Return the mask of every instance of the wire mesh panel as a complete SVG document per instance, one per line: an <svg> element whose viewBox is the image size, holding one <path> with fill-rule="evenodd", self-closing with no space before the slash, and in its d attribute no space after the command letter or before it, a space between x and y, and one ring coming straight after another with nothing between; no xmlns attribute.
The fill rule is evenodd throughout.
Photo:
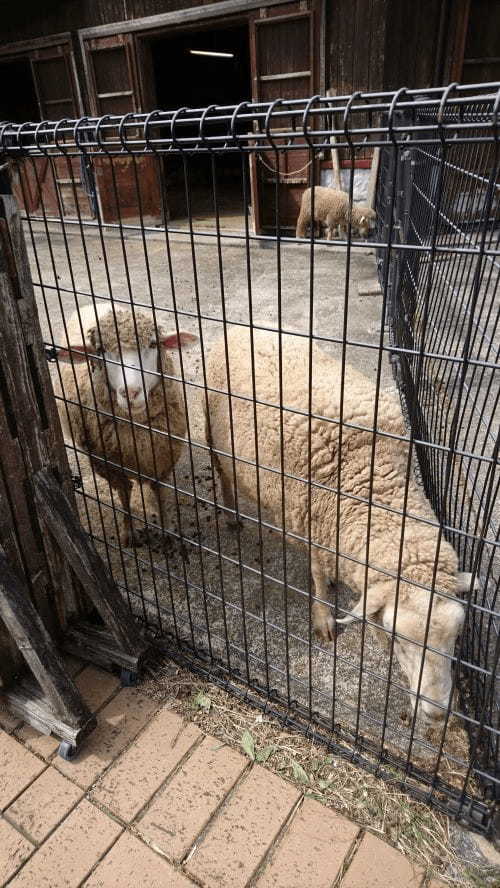
<svg viewBox="0 0 500 888"><path fill-rule="evenodd" d="M172 655L356 761L484 832L491 830L498 787L498 517L498 198L497 83L479 86L206 108L1 127L0 145L17 164L35 285L58 404L78 490L82 521L135 613ZM356 158L381 149L376 213L357 200ZM326 188L331 145L351 162L347 192ZM74 191L71 217L57 190L63 162ZM307 177L311 192L291 192L286 183L294 170ZM276 172L262 193L255 170L260 163ZM266 236L255 231L256 205L265 201ZM79 168L91 201L76 191L75 170Z"/></svg>

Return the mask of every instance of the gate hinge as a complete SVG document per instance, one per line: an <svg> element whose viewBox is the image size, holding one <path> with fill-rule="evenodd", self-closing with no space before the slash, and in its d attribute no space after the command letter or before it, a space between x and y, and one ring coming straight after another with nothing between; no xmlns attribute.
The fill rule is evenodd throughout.
<svg viewBox="0 0 500 888"><path fill-rule="evenodd" d="M72 475L71 477L73 485L74 490L77 490L83 487L83 484L81 476L77 475Z"/></svg>

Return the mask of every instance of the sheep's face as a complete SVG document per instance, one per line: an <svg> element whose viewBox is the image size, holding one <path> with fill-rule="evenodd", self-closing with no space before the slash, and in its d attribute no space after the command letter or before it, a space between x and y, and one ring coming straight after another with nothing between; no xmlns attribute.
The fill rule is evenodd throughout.
<svg viewBox="0 0 500 888"><path fill-rule="evenodd" d="M452 664L450 658L454 652L456 641L463 626L464 618L464 610L461 602L449 600L441 621L431 629L428 641L429 647L442 651L444 655L434 652L426 652L422 674L420 691L423 697L428 698L420 700L419 705L420 713L424 720L432 725L440 722L445 716L452 690ZM410 680L410 684L415 691L417 687L421 668L421 651L414 649L411 655L412 661ZM432 700L436 701L437 706L432 705Z"/></svg>
<svg viewBox="0 0 500 888"><path fill-rule="evenodd" d="M371 209L367 208L362 212L357 225L358 232L361 237L367 238L375 228L376 222L376 213Z"/></svg>
<svg viewBox="0 0 500 888"><path fill-rule="evenodd" d="M100 338L96 327L88 331L89 344L75 345L69 350L59 350L58 360L80 362L90 359L96 372L105 374L108 383L116 401L116 407L122 413L138 416L144 414L149 395L161 379L159 372L162 366L161 349L171 350L187 346L197 341L197 337L187 332L169 333L158 327L157 336L152 325L149 338L142 325L139 348L131 348L131 343L121 340L118 345L114 324L109 348L103 345L107 340L106 320L102 320L100 327ZM120 317L117 313L118 332Z"/></svg>
<svg viewBox="0 0 500 888"><path fill-rule="evenodd" d="M159 328L157 337L152 328L150 340L139 349L122 346L116 349L103 351L104 364L110 386L115 393L117 408L128 416L129 409L132 415L144 414L150 393L160 381L159 372L162 366L161 349L171 350L187 346L197 341L197 337L187 332L167 333Z"/></svg>
<svg viewBox="0 0 500 888"><path fill-rule="evenodd" d="M149 394L159 381L158 371L160 366L158 346L156 341L152 341L149 346L138 350L123 347L120 354L114 351L106 351L102 354L109 383L115 394L117 406L121 411L128 413L129 406L132 414L139 414L144 412Z"/></svg>

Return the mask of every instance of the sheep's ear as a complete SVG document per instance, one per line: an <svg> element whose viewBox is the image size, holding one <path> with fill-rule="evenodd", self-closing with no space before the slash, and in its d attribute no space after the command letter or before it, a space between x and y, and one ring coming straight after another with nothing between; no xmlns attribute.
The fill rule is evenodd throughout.
<svg viewBox="0 0 500 888"><path fill-rule="evenodd" d="M58 349L57 356L58 361L68 363L72 362L75 363L79 363L85 361L87 357L88 352L90 357L95 353L91 349L89 352L86 345L74 345L67 349L64 348Z"/></svg>
<svg viewBox="0 0 500 888"><path fill-rule="evenodd" d="M360 219L360 225L364 223L366 221L366 217L364 214Z"/></svg>
<svg viewBox="0 0 500 888"><path fill-rule="evenodd" d="M160 337L160 344L167 349L173 349L185 347L188 347L198 341L198 337L196 335L186 332L179 332L179 334L175 333L164 335Z"/></svg>

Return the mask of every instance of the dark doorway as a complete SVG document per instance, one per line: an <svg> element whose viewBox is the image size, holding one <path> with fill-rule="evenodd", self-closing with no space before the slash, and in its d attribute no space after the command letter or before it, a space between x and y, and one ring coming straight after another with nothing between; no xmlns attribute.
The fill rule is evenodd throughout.
<svg viewBox="0 0 500 888"><path fill-rule="evenodd" d="M248 24L233 27L187 32L167 38L163 36L151 42L153 73L157 107L164 110L172 110L180 107L203 108L209 105L233 105L251 98L250 54ZM242 228L243 200L242 163L240 155L215 155L217 193L221 226L227 228ZM192 217L199 224L213 224L214 213L212 164L210 156L188 156L187 164ZM182 220L187 216L186 179L182 157L168 156L165 160L165 181L170 221ZM248 168L246 164L244 174L249 195ZM211 124L210 133L216 135L217 129ZM206 55L197 53L223 53L224 55Z"/></svg>
<svg viewBox="0 0 500 888"><path fill-rule="evenodd" d="M30 62L26 58L0 62L0 78L4 87L1 92L0 99L0 120L18 123L41 120Z"/></svg>

